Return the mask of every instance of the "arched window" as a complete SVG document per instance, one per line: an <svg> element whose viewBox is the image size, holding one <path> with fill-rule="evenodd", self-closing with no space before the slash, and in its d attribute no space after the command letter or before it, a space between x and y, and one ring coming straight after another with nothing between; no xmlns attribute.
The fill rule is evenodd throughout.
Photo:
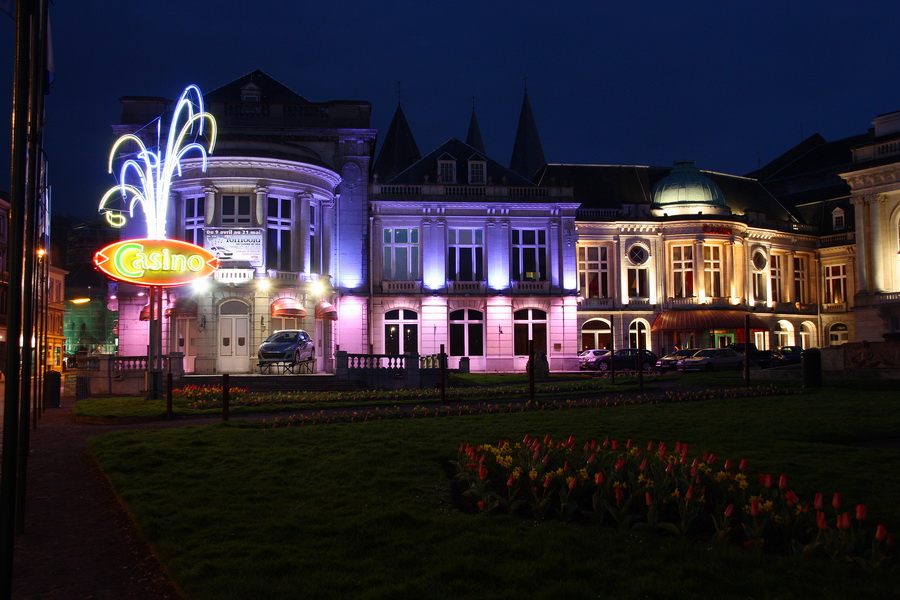
<svg viewBox="0 0 900 600"><path fill-rule="evenodd" d="M641 319L636 319L629 325L629 348L640 348L649 349L649 328L646 322Z"/></svg>
<svg viewBox="0 0 900 600"><path fill-rule="evenodd" d="M833 346L845 344L849 341L849 334L848 327L843 323L835 323L829 328L828 341L828 346Z"/></svg>
<svg viewBox="0 0 900 600"><path fill-rule="evenodd" d="M450 356L484 356L484 333L483 312L472 309L461 309L450 312L449 334Z"/></svg>
<svg viewBox="0 0 900 600"><path fill-rule="evenodd" d="M776 328L774 331L776 348L784 346L794 345L793 334L793 327L788 321L777 321Z"/></svg>
<svg viewBox="0 0 900 600"><path fill-rule="evenodd" d="M611 343L612 333L610 325L608 321L601 319L593 319L588 321L582 326L581 335L581 350L594 349L600 349L609 348Z"/></svg>
<svg viewBox="0 0 900 600"><path fill-rule="evenodd" d="M519 355L528 355L528 341L533 339L535 352L546 352L547 316L545 311L530 308L514 311L514 354Z"/></svg>
<svg viewBox="0 0 900 600"><path fill-rule="evenodd" d="M418 316L416 312L408 309L397 309L385 312L385 354L418 353Z"/></svg>

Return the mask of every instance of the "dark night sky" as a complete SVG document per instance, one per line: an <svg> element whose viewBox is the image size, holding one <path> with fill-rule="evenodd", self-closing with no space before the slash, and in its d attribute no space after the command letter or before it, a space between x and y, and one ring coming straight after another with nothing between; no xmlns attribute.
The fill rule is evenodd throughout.
<svg viewBox="0 0 900 600"><path fill-rule="evenodd" d="M835 5L816 0L736 2L672 2L494 1L293 2L213 0L54 1L51 14L57 79L48 100L46 151L49 158L54 210L90 218L102 193L115 183L104 165L113 137L109 125L118 121L121 95L176 96L191 82L208 92L254 70L262 70L311 101L366 100L373 104L372 126L385 132L399 98L423 155L450 137L465 138L473 96L488 155L508 165L525 81L548 162L671 165L674 160L694 159L700 168L736 174L748 173L814 132L833 140L865 131L874 116L900 109L900 45L896 42L900 13L894 0L863 0ZM0 51L8 58L0 64L0 109L8 114L11 93L14 23L0 17ZM8 188L9 143L0 150L0 188ZM1 133L9 141L9 120L4 120Z"/></svg>

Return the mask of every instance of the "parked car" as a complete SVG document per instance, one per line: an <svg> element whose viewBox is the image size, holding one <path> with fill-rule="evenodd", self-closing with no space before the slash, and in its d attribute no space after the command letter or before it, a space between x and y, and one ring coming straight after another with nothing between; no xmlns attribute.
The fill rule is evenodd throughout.
<svg viewBox="0 0 900 600"><path fill-rule="evenodd" d="M258 356L260 361L279 361L297 363L314 357L314 342L307 332L303 330L281 330L273 332L259 347Z"/></svg>
<svg viewBox="0 0 900 600"><path fill-rule="evenodd" d="M676 368L678 360L692 356L700 350L696 348L689 348L687 349L680 349L670 353L660 358L656 363L657 370L664 371Z"/></svg>
<svg viewBox="0 0 900 600"><path fill-rule="evenodd" d="M579 365L581 370L596 370L597 366L596 361L602 357L610 354L610 350L606 349L589 349L582 351L579 355Z"/></svg>
<svg viewBox="0 0 900 600"><path fill-rule="evenodd" d="M754 343L744 344L746 343L732 343L727 346L727 348L731 349L741 354L749 355L750 361L762 361L766 363L770 360L771 352L767 351L758 350Z"/></svg>
<svg viewBox="0 0 900 600"><path fill-rule="evenodd" d="M638 369L638 362L639 352L643 352L642 363L643 369L648 370L655 368L656 363L659 358L656 354L648 350L639 351L638 349L630 348L617 350L614 354L610 353L597 358L595 362L597 370L605 372L610 370L614 366L617 371L631 370L633 371Z"/></svg>
<svg viewBox="0 0 900 600"><path fill-rule="evenodd" d="M744 365L745 356L730 348L708 348L696 352L693 356L684 358L677 362L677 370L682 372L693 371L738 370Z"/></svg>
<svg viewBox="0 0 900 600"><path fill-rule="evenodd" d="M801 356L803 349L799 346L782 346L771 353L771 366L782 366L794 364L799 364L801 360Z"/></svg>

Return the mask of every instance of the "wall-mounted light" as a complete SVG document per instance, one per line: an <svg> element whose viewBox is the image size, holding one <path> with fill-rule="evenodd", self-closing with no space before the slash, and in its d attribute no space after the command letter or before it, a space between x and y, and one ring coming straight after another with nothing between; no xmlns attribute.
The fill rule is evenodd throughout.
<svg viewBox="0 0 900 600"><path fill-rule="evenodd" d="M198 323L198 331L201 332L205 331L207 321L206 320L206 316L202 314L199 318Z"/></svg>

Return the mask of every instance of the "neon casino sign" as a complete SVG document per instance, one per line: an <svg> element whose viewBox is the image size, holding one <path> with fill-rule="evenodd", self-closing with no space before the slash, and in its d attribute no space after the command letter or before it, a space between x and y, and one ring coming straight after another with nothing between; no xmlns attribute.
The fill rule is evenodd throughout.
<svg viewBox="0 0 900 600"><path fill-rule="evenodd" d="M204 248L178 240L131 239L112 244L95 253L94 263L97 268L113 279L142 285L161 286L174 286L186 284L196 279L208 276L217 270L219 266L218 258Z"/></svg>
<svg viewBox="0 0 900 600"><path fill-rule="evenodd" d="M95 253L94 264L112 278L141 285L158 286L182 285L211 274L219 267L219 260L205 248L187 242L166 239L166 226L172 177L182 175L181 160L188 157L199 158L201 171L207 172L208 157L213 151L217 135L216 121L212 115L204 110L202 94L197 86L191 85L185 89L174 109L168 132L163 143L162 120L157 120L157 145L155 150L147 147L141 138L133 134L124 134L113 144L108 161L108 170L112 175L114 163L125 155L118 172L118 183L103 195L98 210L112 227L123 227L130 218L134 218L136 207L143 211L147 226L146 238L126 240L108 246Z"/></svg>

